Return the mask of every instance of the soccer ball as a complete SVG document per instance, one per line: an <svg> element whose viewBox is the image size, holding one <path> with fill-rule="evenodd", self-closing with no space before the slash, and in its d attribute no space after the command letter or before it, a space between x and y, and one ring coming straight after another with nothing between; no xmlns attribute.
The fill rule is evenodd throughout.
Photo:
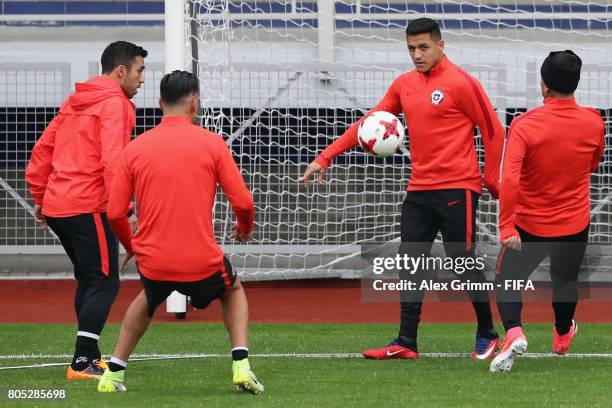
<svg viewBox="0 0 612 408"><path fill-rule="evenodd" d="M358 141L365 152L380 158L390 156L396 153L403 144L405 136L405 132L403 126L398 118L389 112L381 111L376 111L367 115L358 128Z"/></svg>

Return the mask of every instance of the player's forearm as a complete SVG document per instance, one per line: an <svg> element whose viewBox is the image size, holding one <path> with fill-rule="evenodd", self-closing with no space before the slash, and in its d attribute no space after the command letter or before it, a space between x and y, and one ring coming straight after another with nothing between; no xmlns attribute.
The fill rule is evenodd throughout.
<svg viewBox="0 0 612 408"><path fill-rule="evenodd" d="M500 160L491 160L487 161L485 158L485 163L484 182L487 189L491 195L495 198L499 198L500 192L500 185L499 181L500 173L499 169L500 167Z"/></svg>
<svg viewBox="0 0 612 408"><path fill-rule="evenodd" d="M132 231L126 215L127 213L130 201L130 195L126 194L127 199L120 199L118 195L122 195L120 191L116 191L109 201L106 214L110 226L117 238L128 252L132 252L132 248L131 244L132 238Z"/></svg>
<svg viewBox="0 0 612 408"><path fill-rule="evenodd" d="M25 177L27 185L28 183L30 193L32 196L36 205L42 205L43 200L46 189L48 178L52 171L51 158L50 156L45 154L41 155L40 150L35 148L33 151L32 155L27 167Z"/></svg>
<svg viewBox="0 0 612 408"><path fill-rule="evenodd" d="M55 145L55 139L59 124L61 121L61 113L50 122L32 150L32 153L26 171L26 181L29 187L30 192L34 199L35 205L42 205L45 192L49 177L53 170L52 161Z"/></svg>
<svg viewBox="0 0 612 408"><path fill-rule="evenodd" d="M109 224L114 233L127 251L132 252L131 242L132 240L132 231L128 219L127 214L132 204L131 199L133 195L133 187L130 183L127 175L125 166L121 166L120 171L116 179L109 197L106 213Z"/></svg>
<svg viewBox="0 0 612 408"><path fill-rule="evenodd" d="M29 187L29 191L33 199L35 205L42 205L44 199L44 195L46 190L47 180L49 180L45 177L35 177L31 174L26 176L26 181Z"/></svg>
<svg viewBox="0 0 612 408"><path fill-rule="evenodd" d="M341 137L337 139L322 152L315 160L315 161L326 169L330 166L334 158L358 145L357 132L358 127L363 120L362 118L361 120L352 125Z"/></svg>
<svg viewBox="0 0 612 408"><path fill-rule="evenodd" d="M220 161L219 182L237 218L238 228L245 233L249 233L253 230L254 214L254 204L251 193L246 185L238 168L228 150L224 147L226 156Z"/></svg>
<svg viewBox="0 0 612 408"><path fill-rule="evenodd" d="M121 216L115 218L111 218L107 213L108 222L116 237L121 243L127 252L133 252L132 245L131 246L132 238L132 233L130 225L127 218L125 214Z"/></svg>
<svg viewBox="0 0 612 408"><path fill-rule="evenodd" d="M500 211L500 223L499 227L500 231L500 242L505 242L509 237L517 235L516 230L516 225L514 219L514 212L510 210L506 210L503 216Z"/></svg>
<svg viewBox="0 0 612 408"><path fill-rule="evenodd" d="M487 189L493 198L498 199L500 195L500 188L498 172L491 171L487 172L486 166L485 169L485 175L484 179L485 185Z"/></svg>
<svg viewBox="0 0 612 408"><path fill-rule="evenodd" d="M518 183L514 181L511 177L505 177L500 185L499 196L500 215L499 219L500 237L501 242L503 242L511 236L516 235L515 213L518 187Z"/></svg>
<svg viewBox="0 0 612 408"><path fill-rule="evenodd" d="M499 120L493 111L488 111L488 117L491 121L490 125L486 127L487 131L483 133L483 128L480 127L484 143L485 151L485 166L484 179L487 189L494 198L499 198L499 192L500 168L503 157L503 148L505 136L505 131Z"/></svg>
<svg viewBox="0 0 612 408"><path fill-rule="evenodd" d="M230 200L232 207L237 218L238 229L243 233L248 234L252 232L254 228L254 221L255 207L250 192L245 188L245 192L240 196L235 196L233 200Z"/></svg>
<svg viewBox="0 0 612 408"><path fill-rule="evenodd" d="M245 234L249 234L253 231L254 227L254 206L248 209L234 210L237 218L238 229Z"/></svg>

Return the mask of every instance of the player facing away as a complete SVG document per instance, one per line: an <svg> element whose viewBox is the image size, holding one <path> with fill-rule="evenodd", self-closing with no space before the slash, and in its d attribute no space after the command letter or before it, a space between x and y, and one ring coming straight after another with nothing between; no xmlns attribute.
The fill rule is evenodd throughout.
<svg viewBox="0 0 612 408"><path fill-rule="evenodd" d="M119 41L107 46L101 56L102 75L76 85L76 91L63 103L59 112L47 127L33 149L26 171L26 180L35 205L35 217L38 224L45 228L50 227L59 239L74 267L74 274L77 284L74 304L78 325L75 352L67 373L68 380L99 379L106 365L101 358L98 341L119 288L118 265L118 243L109 226L106 215L108 195L120 153L129 142L135 123L134 104L130 101L144 80L144 60L148 51L129 42ZM121 216L127 220L128 210Z"/></svg>
<svg viewBox="0 0 612 408"><path fill-rule="evenodd" d="M411 22L406 29L408 50L416 69L401 75L393 82L382 100L372 111L386 111L396 115L403 111L407 122L412 164L412 175L402 207L401 224L402 253L417 257L429 254L436 235L441 230L447 256L454 257L474 256L476 210L479 197L482 192L482 179L475 150L474 125L479 127L485 147L485 168L484 181L491 194L496 198L499 170L504 137L504 130L479 82L449 60L444 53L444 44L438 24L429 18L420 18ZM367 359L413 359L418 357L417 334L424 292L414 291L407 297L402 293L400 334L385 347L362 352ZM480 359L491 358L498 345L498 335L494 329L487 292L469 292L478 322L474 357ZM301 179L306 185L312 173L318 173L319 181L323 181L325 172L334 157L358 145L357 132L363 118L351 126L343 135L324 150L308 167ZM483 280L482 272L470 271L462 275L472 281ZM405 276L400 272L400 279L415 279L409 275Z"/></svg>
<svg viewBox="0 0 612 408"><path fill-rule="evenodd" d="M545 104L516 118L511 124L503 163L500 190L500 239L503 245L498 260L497 282L503 285L496 288L498 309L506 332L503 348L490 365L491 372L510 371L515 357L527 349L527 340L522 330L521 315L522 304L520 291L506 290L503 282L507 280L526 280L545 257L550 256L550 272L553 288L552 305L555 317L553 332L553 352L564 355L578 329L573 318L577 303L577 279L587 243L590 223L590 174L597 170L604 148L604 123L597 110L577 105L574 94L579 82L582 62L571 50L550 53L541 66L541 88Z"/></svg>
<svg viewBox="0 0 612 408"><path fill-rule="evenodd" d="M158 306L175 290L191 298L191 304L197 308L205 308L215 299L221 299L224 321L231 342L233 363L233 382L239 389L259 394L265 389L251 371L248 359L248 305L240 280L215 239L212 218L217 183L223 189L238 218L231 236L241 242L251 239L254 226L254 205L251 195L229 150L221 137L193 124L199 108L199 81L193 74L183 71L175 71L164 76L160 86L160 105L163 111L162 122L153 129L142 134L127 146L120 159L108 206L109 224L127 251L123 266L135 255L144 290L133 301L124 318L118 342L107 369L99 382L98 391L103 392L125 391L124 374L129 356L146 330ZM138 233L134 236L123 214L127 209L134 193L139 207Z"/></svg>

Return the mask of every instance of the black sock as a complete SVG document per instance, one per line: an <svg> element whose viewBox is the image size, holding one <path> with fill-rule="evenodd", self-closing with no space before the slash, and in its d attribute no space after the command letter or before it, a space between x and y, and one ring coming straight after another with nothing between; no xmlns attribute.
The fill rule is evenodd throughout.
<svg viewBox="0 0 612 408"><path fill-rule="evenodd" d="M415 352L418 352L418 348L416 340L412 338L404 336L398 336L397 341L398 344L411 350Z"/></svg>
<svg viewBox="0 0 612 408"><path fill-rule="evenodd" d="M248 358L248 349L242 348L238 349L236 349L232 350L232 358L235 362L236 361L242 360Z"/></svg>
<svg viewBox="0 0 612 408"><path fill-rule="evenodd" d="M493 322L492 314L489 302L473 301L472 303L477 319L478 327L478 331L482 336L487 337L488 333L495 332ZM497 337L497 333L495 333L495 337Z"/></svg>
<svg viewBox="0 0 612 408"><path fill-rule="evenodd" d="M498 301L497 305L506 333L512 328L522 325L521 318L522 306L522 302L513 301L511 302L502 301Z"/></svg>
<svg viewBox="0 0 612 408"><path fill-rule="evenodd" d="M398 338L398 342L399 344L412 350L418 353L417 340L417 335L422 305L422 302L416 302L412 301L410 302L400 302L400 326Z"/></svg>
<svg viewBox="0 0 612 408"><path fill-rule="evenodd" d="M72 369L78 371L84 370L86 368L95 360L101 358L101 354L98 347L98 340L83 336L77 336L77 340L75 346L75 351L71 365Z"/></svg>
<svg viewBox="0 0 612 408"><path fill-rule="evenodd" d="M109 370L112 372L116 372L118 371L125 370L125 367L120 365L113 362L109 362L108 365Z"/></svg>
<svg viewBox="0 0 612 408"><path fill-rule="evenodd" d="M563 335L568 333L572 326L572 320L575 312L576 306L576 302L553 302L553 307L555 314L555 327L559 335Z"/></svg>
<svg viewBox="0 0 612 408"><path fill-rule="evenodd" d="M484 338L492 340L491 339L499 338L499 335L495 329L484 330L484 331L479 328L478 331L479 335Z"/></svg>

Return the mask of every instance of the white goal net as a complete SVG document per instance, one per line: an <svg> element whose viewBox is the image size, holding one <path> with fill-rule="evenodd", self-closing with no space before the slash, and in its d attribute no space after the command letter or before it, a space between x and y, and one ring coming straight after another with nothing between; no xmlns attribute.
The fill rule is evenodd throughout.
<svg viewBox="0 0 612 408"><path fill-rule="evenodd" d="M231 246L234 263L253 279L296 277L339 276L352 269L351 254L359 253L359 245L397 240L399 236L400 208L411 169L407 154L383 160L368 157L358 148L336 159L328 172L326 185L301 186L297 181L308 163L358 118L378 102L395 77L413 68L407 51L404 31L408 21L425 15L441 23L448 57L481 81L503 124L508 127L513 117L542 103L539 88L539 66L551 50L573 49L584 60L582 78L577 95L579 103L599 108L610 127L612 102L612 58L611 7L592 1L514 1L501 4L495 1L317 1L251 1L247 2L192 0L187 3L187 44L202 85L203 122L207 128L222 134L232 150L256 202L256 239L247 246ZM601 168L592 180L593 207L591 241L611 244L610 212L612 153L608 147ZM478 209L478 242L496 242L497 204L485 192ZM227 237L234 215L222 197L215 208L216 235L224 245L233 245ZM482 149L477 135L478 152L482 162Z"/></svg>

